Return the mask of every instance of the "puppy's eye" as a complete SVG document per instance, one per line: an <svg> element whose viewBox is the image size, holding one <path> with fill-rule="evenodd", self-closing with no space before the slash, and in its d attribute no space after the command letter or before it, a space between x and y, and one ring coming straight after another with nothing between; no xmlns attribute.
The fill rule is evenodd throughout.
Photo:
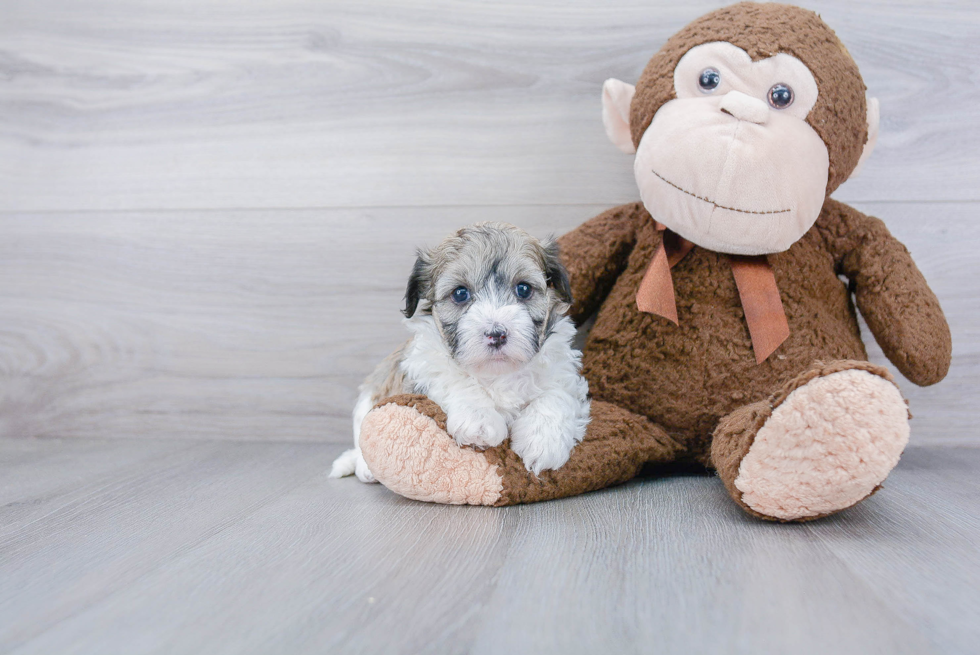
<svg viewBox="0 0 980 655"><path fill-rule="evenodd" d="M455 303L460 304L467 302L470 298L470 293L468 289L463 286L458 287L452 292L451 297Z"/></svg>
<svg viewBox="0 0 980 655"><path fill-rule="evenodd" d="M719 86L721 78L719 71L713 68L706 68L700 73L698 82L701 91L705 93L711 93Z"/></svg>
<svg viewBox="0 0 980 655"><path fill-rule="evenodd" d="M515 292L518 297L522 299L528 299L532 293L532 289L529 284L522 282L515 285Z"/></svg>

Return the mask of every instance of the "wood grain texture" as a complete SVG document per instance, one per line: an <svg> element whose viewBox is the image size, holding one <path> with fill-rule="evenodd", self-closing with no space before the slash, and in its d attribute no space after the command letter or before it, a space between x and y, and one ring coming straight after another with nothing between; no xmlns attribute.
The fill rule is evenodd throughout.
<svg viewBox="0 0 980 655"><path fill-rule="evenodd" d="M20 489L17 502L0 506L0 579L4 580L0 590L0 651L6 652L37 634L40 627L54 625L72 617L79 609L132 584L162 563L214 535L312 475L321 475L328 462L325 457L308 456L300 444L284 444L275 450L259 445L172 441L135 449L124 441L95 446L102 457L85 456L70 460L62 452L77 453L77 446L46 442L51 451L45 468L34 466L30 470L49 481L60 479L55 470L60 461L60 473L75 480L43 491ZM4 453L22 450L21 441L2 448Z"/></svg>
<svg viewBox="0 0 980 655"><path fill-rule="evenodd" d="M0 653L634 653L973 653L980 638L978 425L980 213L980 11L973 0L807 1L841 35L883 107L880 145L860 177L843 185L836 197L879 217L907 244L944 305L954 336L954 364L947 381L925 390L900 381L914 413L912 445L882 491L846 514L802 526L769 525L745 517L711 476L644 479L610 490L546 504L498 509L435 506L407 501L378 486L324 477L331 461L350 440L349 414L359 380L405 336L398 312L414 249L475 220L508 220L539 235L563 233L610 206L637 198L629 160L607 142L600 121L599 88L608 76L634 82L651 54L679 27L723 2L650 0L493 2L264 0L176 2L157 0L6 0L0 4Z"/></svg>
<svg viewBox="0 0 980 655"><path fill-rule="evenodd" d="M148 437L170 435L189 437L348 441L355 388L377 362L407 337L401 319L402 296L416 245L433 244L461 225L478 220L508 219L545 234L546 226L574 225L599 209L515 208L222 212L66 215L0 215L0 350L0 367L6 383L0 388L0 435Z"/></svg>
<svg viewBox="0 0 980 655"><path fill-rule="evenodd" d="M358 384L407 334L400 322L401 298L416 246L435 243L460 225L481 220L513 221L542 236L567 231L604 207L564 207L385 208L345 210L0 215L0 355L0 434L9 436L166 437L347 442L350 438L350 414ZM974 397L980 366L980 335L977 331L980 295L963 281L980 278L979 231L974 203L918 204L857 204L858 209L883 217L910 249L946 309L954 339L954 365L947 380L923 390L903 380L901 384L914 412L913 443L980 443ZM865 330L873 361L886 361Z"/></svg>
<svg viewBox="0 0 980 655"><path fill-rule="evenodd" d="M603 209L636 197L628 160L606 142L599 118L599 88L608 75L635 80L650 54L677 28L718 3L623 2L445 3L368 0L356 3L256 0L241 4L38 0L13 0L0 5L0 436L165 437L348 441L349 411L358 381L404 337L396 316L412 250L474 220L508 220L540 234L564 232ZM980 54L980 14L969 1L921 4L819 2L812 5L839 31L865 72L871 91L882 98L884 122L878 151L861 176L843 187L837 196L885 217L918 257L954 323L955 365L948 381L927 391L904 386L917 416L915 438L936 444L977 441L972 398L978 362L977 292L962 282L977 275L976 230L980 91L967 63Z"/></svg>
<svg viewBox="0 0 980 655"><path fill-rule="evenodd" d="M160 453L149 462L132 463L133 442L59 443L0 439L0 480L10 459L24 460L25 443L35 444L27 457L75 479L60 491L24 490L18 503L35 507L35 519L0 538L0 653L541 653L860 653L972 653L979 637L980 573L976 560L979 449L909 449L883 491L844 515L805 525L775 525L748 518L729 500L717 478L702 476L636 480L622 487L551 503L498 509L436 506L401 499L380 486L326 478L322 470L339 449L331 445L199 443L173 450L173 441L140 446ZM61 456L66 448L83 454L85 466L74 466ZM0 523L12 509L0 505Z"/></svg>
<svg viewBox="0 0 980 655"><path fill-rule="evenodd" d="M628 158L607 143L600 120L600 85L609 76L635 82L649 57L682 25L724 2L653 0L537 0L531 3L271 0L232 3L86 0L9 0L0 6L0 211L532 204L618 204L635 196ZM980 15L973 0L938 2L856 2L814 0L808 3L838 32L861 67L871 93L881 99L883 121L878 150L860 177L840 189L841 200L976 200L980 169L980 92L973 63L980 58Z"/></svg>

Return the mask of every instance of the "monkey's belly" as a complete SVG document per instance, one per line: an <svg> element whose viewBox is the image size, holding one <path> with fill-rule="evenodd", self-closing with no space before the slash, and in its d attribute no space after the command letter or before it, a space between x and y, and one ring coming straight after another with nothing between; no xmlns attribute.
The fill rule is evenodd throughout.
<svg viewBox="0 0 980 655"><path fill-rule="evenodd" d="M644 267L631 265L622 276L601 308L584 351L584 369L592 396L649 417L686 445L693 459L702 459L710 447L710 436L720 418L736 408L765 398L780 385L809 366L814 360L867 359L848 291L830 267L811 268L805 277L795 257L771 258L790 328L790 337L762 364L756 362L750 337L727 257L706 251L695 252L689 267L678 264L674 274L679 326L659 316L639 312L633 299Z"/></svg>

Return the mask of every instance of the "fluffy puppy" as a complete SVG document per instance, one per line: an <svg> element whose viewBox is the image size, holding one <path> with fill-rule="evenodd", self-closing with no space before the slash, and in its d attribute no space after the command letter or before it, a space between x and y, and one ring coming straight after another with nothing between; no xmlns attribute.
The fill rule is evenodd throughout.
<svg viewBox="0 0 980 655"><path fill-rule="evenodd" d="M584 435L589 419L588 383L580 373L581 354L570 346L576 330L565 314L572 300L567 274L560 261L556 242L541 242L519 228L504 223L482 223L460 230L430 251L420 250L406 289L405 323L414 336L378 366L362 385L353 416L354 446L335 461L329 476L340 477L354 473L364 482L375 481L357 448L361 422L376 402L396 393L424 393L447 413L447 430L460 446L495 447L511 436L511 446L533 473L561 467Z"/></svg>

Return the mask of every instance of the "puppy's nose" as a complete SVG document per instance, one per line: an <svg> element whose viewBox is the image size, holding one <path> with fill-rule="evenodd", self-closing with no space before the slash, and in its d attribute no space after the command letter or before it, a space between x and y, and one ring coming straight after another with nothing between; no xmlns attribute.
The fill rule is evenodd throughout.
<svg viewBox="0 0 980 655"><path fill-rule="evenodd" d="M507 331L501 327L495 327L487 332L484 333L488 341L488 345L493 348L499 348L506 344L507 338Z"/></svg>

